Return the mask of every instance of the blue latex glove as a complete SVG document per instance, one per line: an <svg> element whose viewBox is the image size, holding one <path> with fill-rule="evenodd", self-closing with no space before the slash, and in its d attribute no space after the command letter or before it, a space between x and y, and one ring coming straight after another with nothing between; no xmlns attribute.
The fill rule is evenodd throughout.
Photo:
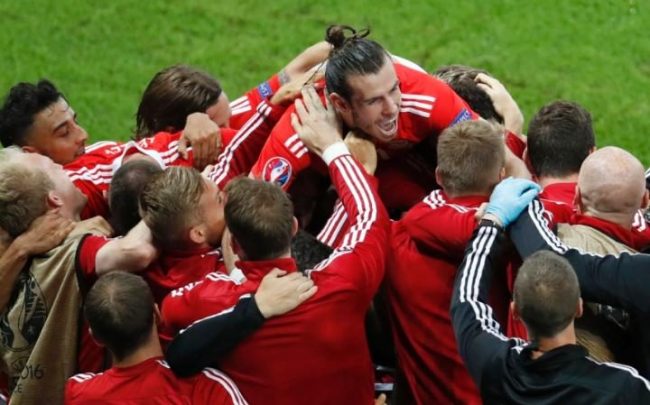
<svg viewBox="0 0 650 405"><path fill-rule="evenodd" d="M537 195L541 190L540 186L533 182L528 180L509 177L499 183L491 194L489 203L486 209L486 213L495 216L504 228L517 219L522 212Z"/></svg>

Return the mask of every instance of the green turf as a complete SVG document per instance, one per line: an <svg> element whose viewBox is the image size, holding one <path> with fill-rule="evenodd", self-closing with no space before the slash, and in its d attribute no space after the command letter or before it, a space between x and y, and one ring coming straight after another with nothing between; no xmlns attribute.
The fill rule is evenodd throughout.
<svg viewBox="0 0 650 405"><path fill-rule="evenodd" d="M650 50L648 4L633 0L541 0L529 2L511 0L453 1L430 0L421 2L382 0L358 2L347 0L308 1L271 0L149 1L114 0L110 1L30 0L13 2L5 0L0 3L3 25L0 37L0 90L3 94L17 81L33 81L41 77L50 78L65 92L94 140L105 139L126 139L134 126L134 113L143 88L155 72L178 61L199 66L218 76L230 97L237 96L279 68L302 48L322 38L325 26L335 22L372 26L373 36L394 53L412 59L431 71L441 64L462 63L487 69L508 86L528 119L544 103L560 98L578 101L590 110L594 117L599 146L614 144L630 149L646 164L650 164L650 145L643 140L650 131L650 105L647 92L650 87Z"/></svg>

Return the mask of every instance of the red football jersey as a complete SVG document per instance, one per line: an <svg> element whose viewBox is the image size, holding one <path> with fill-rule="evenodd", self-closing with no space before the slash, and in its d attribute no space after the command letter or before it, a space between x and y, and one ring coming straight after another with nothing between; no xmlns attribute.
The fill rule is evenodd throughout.
<svg viewBox="0 0 650 405"><path fill-rule="evenodd" d="M453 403L476 404L481 403L479 392L466 369L457 348L449 312L454 280L466 246L476 226L474 215L480 204L487 201L487 197L478 196L450 199L441 190L437 190L407 212L401 220L393 223L385 283L387 300L398 363L416 404Z"/></svg>
<svg viewBox="0 0 650 405"><path fill-rule="evenodd" d="M78 374L70 378L66 386L65 399L65 404L91 404L95 403L128 405L145 404L176 404L181 405L200 404L242 405L247 403L232 380L218 370L207 368L194 376L186 378L176 377L167 364L162 358L151 358L133 366L121 368L114 367L102 373L96 374L90 373Z"/></svg>
<svg viewBox="0 0 650 405"><path fill-rule="evenodd" d="M316 295L289 313L267 320L263 326L240 344L220 362L220 366L237 384L246 398L253 403L294 404L314 403L351 404L371 404L373 400L373 372L365 335L364 320L366 311L383 277L388 227L388 217L365 177L363 170L350 155L345 154L335 158L329 166L332 179L353 222L341 245L329 258L308 273L319 289ZM246 276L246 280L241 284L227 278L210 276L192 288L170 294L163 303L163 318L178 327L187 326L188 322L208 316L216 316L232 307L241 296L255 292L263 276L275 267L290 271L297 271L294 259L286 258L259 262L240 262L238 266Z"/></svg>
<svg viewBox="0 0 650 405"><path fill-rule="evenodd" d="M399 80L402 100L398 120L397 136L388 143L376 142L380 157L387 158L402 154L427 137L438 134L447 127L464 120L479 118L458 95L445 83L425 73L395 62L394 66ZM295 112L295 106L291 105L271 133L267 142L251 172L255 177L274 182L287 190L295 178L296 174L316 161L295 132L291 124L291 113Z"/></svg>
<svg viewBox="0 0 650 405"><path fill-rule="evenodd" d="M229 127L238 130L253 116L258 106L263 102L268 102L281 86L278 75L276 73L268 79L249 91L244 95L230 102L231 114L229 121Z"/></svg>

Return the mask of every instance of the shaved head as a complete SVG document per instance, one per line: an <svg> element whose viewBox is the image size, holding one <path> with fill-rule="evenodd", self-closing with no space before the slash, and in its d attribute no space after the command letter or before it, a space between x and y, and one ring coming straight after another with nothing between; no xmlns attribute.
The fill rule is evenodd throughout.
<svg viewBox="0 0 650 405"><path fill-rule="evenodd" d="M582 209L586 214L607 219L606 215L624 215L633 217L635 212L640 208L646 191L645 184L644 168L640 161L630 153L618 147L609 146L596 151L587 158L582 164L579 175L578 184Z"/></svg>

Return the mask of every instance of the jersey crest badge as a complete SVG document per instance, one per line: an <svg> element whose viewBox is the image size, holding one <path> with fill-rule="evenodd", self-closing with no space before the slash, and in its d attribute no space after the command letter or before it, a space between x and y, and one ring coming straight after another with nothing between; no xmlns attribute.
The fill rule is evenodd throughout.
<svg viewBox="0 0 650 405"><path fill-rule="evenodd" d="M289 181L292 172L292 168L290 164L286 159L279 157L274 157L269 160L265 163L262 175L263 180L269 182L277 184L282 187Z"/></svg>
<svg viewBox="0 0 650 405"><path fill-rule="evenodd" d="M471 120L471 115L467 109L463 108L460 112L454 119L450 125L451 126L455 125L463 121Z"/></svg>

